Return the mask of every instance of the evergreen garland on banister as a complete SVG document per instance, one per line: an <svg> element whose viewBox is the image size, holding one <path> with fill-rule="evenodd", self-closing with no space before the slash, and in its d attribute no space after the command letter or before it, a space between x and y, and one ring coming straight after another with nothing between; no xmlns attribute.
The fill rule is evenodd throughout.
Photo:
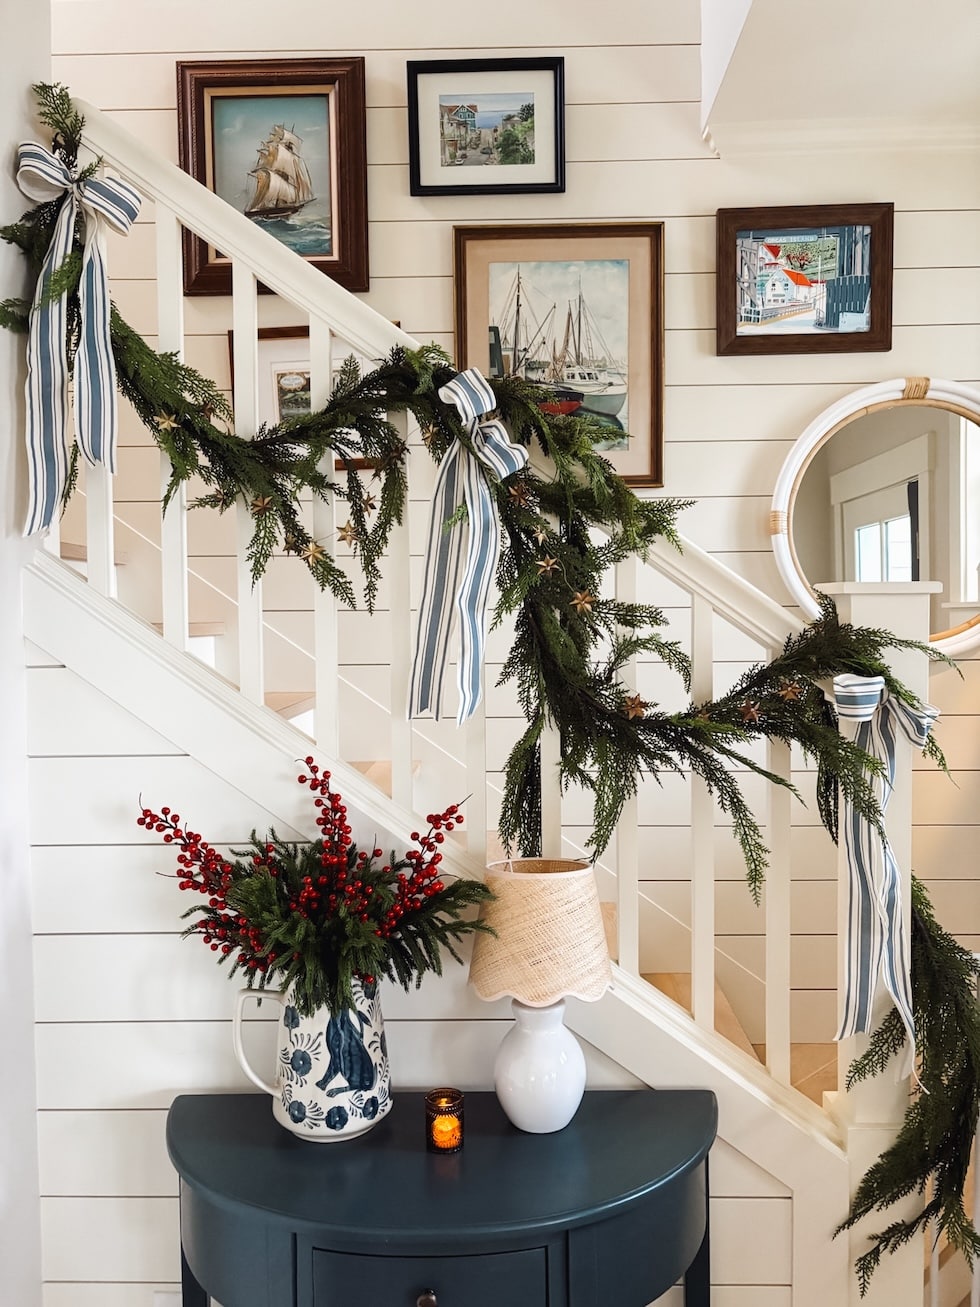
<svg viewBox="0 0 980 1307"><path fill-rule="evenodd" d="M972 1263L980 1254L980 1237L964 1210L963 1197L980 1108L980 1008L976 999L980 967L975 958L938 924L923 885L912 876L911 979L917 1039L919 1085L909 1104L898 1137L863 1176L839 1233L875 1211L882 1211L912 1194L924 1195L931 1182L931 1194L919 1214L911 1219L895 1221L871 1237L873 1245L856 1260L856 1267L862 1296L883 1255L897 1250L921 1230L938 1238L940 1233ZM868 1049L849 1069L846 1087L885 1072L888 1063L905 1045L905 1031L897 1010L893 1008L870 1038Z"/></svg>
<svg viewBox="0 0 980 1307"><path fill-rule="evenodd" d="M665 618L658 608L601 597L606 569L662 538L677 543L676 516L688 501L637 498L594 447L608 430L589 417L548 415L538 405L543 393L517 378L490 381L510 438L537 451L550 469L546 477L533 467L493 485L503 534L496 620L513 619L517 634L501 678L514 683L528 726L507 759L500 836L527 857L541 853L540 740L546 724L561 732L561 782L579 784L593 795L593 855L605 850L625 804L645 774L692 773L701 777L733 825L757 902L769 857L757 821L742 795L736 772L745 768L785 785L746 755L760 737L797 745L817 765L819 817L836 840L838 790L880 831L883 818L873 790L882 766L842 736L820 685L841 672L883 676L890 692L915 706L919 701L888 671L886 649L916 647L935 659L935 651L877 630L841 623L832 603L771 662L750 668L722 697L667 714L632 690L625 680L626 666L637 654L660 660L689 682L689 660L663 633ZM217 387L171 354L158 354L112 309L111 338L120 388L173 466L165 503L194 476L206 487L196 506L223 511L242 503L252 512L251 571L259 579L277 548L291 554L344 603L355 604L354 585L301 520L300 496L345 502L349 520L338 533L360 560L367 608L373 608L389 533L405 512L407 446L384 414L408 412L418 421L434 460L466 436L455 409L441 402L436 392L455 374L449 359L434 346L394 351L363 377L352 359L341 366L331 398L320 411L260 429L252 440L235 435L229 405ZM980 1085L980 1033L966 996L975 970L933 920L920 886L915 888L913 974L923 1094L916 1098L898 1141L867 1174L844 1225L937 1178L936 1210L952 1242L974 1254L980 1247L962 1208L962 1187ZM54 134L52 150L75 168L83 125L64 86L38 85L39 118ZM0 238L22 249L36 278L60 205L41 204L1 231ZM52 280L51 294L66 290L69 360L77 344L80 230L74 248ZM854 1074L876 1074L901 1040L901 1026L888 1019ZM883 1253L907 1240L921 1221L890 1226L857 1265L863 1287ZM27 330L29 299L0 303L0 326ZM940 746L930 738L925 752L945 768Z"/></svg>

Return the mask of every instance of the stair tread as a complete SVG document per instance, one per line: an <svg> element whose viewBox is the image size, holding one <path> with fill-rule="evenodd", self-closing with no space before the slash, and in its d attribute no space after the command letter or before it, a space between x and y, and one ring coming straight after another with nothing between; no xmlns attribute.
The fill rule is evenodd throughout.
<svg viewBox="0 0 980 1307"><path fill-rule="evenodd" d="M755 1059L758 1055L722 989L716 979L714 988L715 1008L715 1031ZM641 978L671 998L688 1012L692 1012L692 989L690 973L643 973Z"/></svg>

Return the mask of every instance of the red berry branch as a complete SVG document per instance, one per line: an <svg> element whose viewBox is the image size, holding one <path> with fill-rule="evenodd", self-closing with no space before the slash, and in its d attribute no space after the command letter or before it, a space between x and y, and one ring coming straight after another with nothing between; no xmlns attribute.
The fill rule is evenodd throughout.
<svg viewBox="0 0 980 1307"><path fill-rule="evenodd" d="M297 1005L307 1015L317 1007L352 1005L354 979L370 985L382 974L406 987L430 969L441 973L441 949L460 960L453 943L482 926L470 910L490 895L481 881L443 876L441 845L464 821L457 804L427 816L428 831L412 833L413 846L399 859L393 851L386 862L381 848L357 849L342 796L330 788L331 775L308 757L297 781L313 793L319 837L308 844L284 841L272 830L262 839L253 830L250 849L233 851L233 861L223 856L199 834L183 826L179 814L164 806L159 813L143 806L136 823L177 847L178 886L207 898L184 912L192 921L183 934L198 934L233 972L243 969L249 986L265 987L273 978L285 988L292 987Z"/></svg>

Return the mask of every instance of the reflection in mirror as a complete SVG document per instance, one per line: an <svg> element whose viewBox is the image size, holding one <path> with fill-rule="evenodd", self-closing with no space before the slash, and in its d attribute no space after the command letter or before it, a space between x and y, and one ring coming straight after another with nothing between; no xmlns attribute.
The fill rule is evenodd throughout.
<svg viewBox="0 0 980 1307"><path fill-rule="evenodd" d="M980 637L980 392L960 384L913 377L862 388L822 413L797 440L781 471L773 501L772 525L774 549L782 575L808 615L816 615L814 591L833 581L883 582L940 581L943 591L932 597L931 636L954 655Z"/></svg>

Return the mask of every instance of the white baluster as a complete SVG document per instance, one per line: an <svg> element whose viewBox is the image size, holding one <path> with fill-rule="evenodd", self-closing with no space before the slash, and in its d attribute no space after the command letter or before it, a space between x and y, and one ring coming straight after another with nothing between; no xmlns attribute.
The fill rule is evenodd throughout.
<svg viewBox="0 0 980 1307"><path fill-rule="evenodd" d="M792 795L788 789L772 785L769 789L769 814L768 837L771 857L766 886L766 965L765 1008L766 1062L771 1075L783 1084L790 1085L791 1017L791 932L790 905L792 881L790 852ZM789 780L791 769L791 747L783 741L773 740L768 744L768 766L773 773Z"/></svg>
<svg viewBox="0 0 980 1307"><path fill-rule="evenodd" d="M239 436L253 436L258 419L257 363L257 285L255 276L246 266L236 262L233 266L233 324L234 404L236 431ZM251 506L240 502L235 506L238 531L237 562L239 689L252 702L261 703L263 699L263 628L261 582L253 582L247 551L254 522Z"/></svg>
<svg viewBox="0 0 980 1307"><path fill-rule="evenodd" d="M161 523L163 636L168 642L182 649L186 649L189 629L187 536L186 527L186 492L183 484L172 498ZM156 207L157 330L159 350L183 357L184 341L184 307L182 275L181 225L175 213L158 200ZM171 464L166 455L161 453L160 483L161 503L171 479Z"/></svg>
<svg viewBox="0 0 980 1307"><path fill-rule="evenodd" d="M315 696L314 727L317 744L332 759L340 756L339 662L337 602L332 592L316 587L313 601L315 664ZM310 321L311 406L314 411L327 403L333 384L333 336L328 324L312 315ZM336 559L336 532L337 510L332 498L327 502L315 496L312 507L311 532L314 540ZM332 478L338 476L343 479L344 474L335 472L333 454L327 454L323 471Z"/></svg>
<svg viewBox="0 0 980 1307"><path fill-rule="evenodd" d="M411 600L411 549L408 506L406 501L402 523L392 528L384 566L389 585L390 655L389 684L391 714L390 741L392 798L399 805L411 811L413 804L413 728L408 716L408 705L414 623ZM389 414L389 420L408 445L409 422L406 413ZM410 454L408 472L411 481L412 467ZM423 457L420 450L415 457Z"/></svg>
<svg viewBox="0 0 980 1307"><path fill-rule="evenodd" d="M114 517L112 477L103 464L86 467L86 549L87 563L86 572L88 584L101 594L114 597L116 593L114 562Z"/></svg>
<svg viewBox="0 0 980 1307"><path fill-rule="evenodd" d="M714 821L714 802L703 780L692 773L691 816L692 865L691 873L692 921L692 1003L694 1019L705 1029L714 1029L715 926ZM713 695L713 608L707 599L694 594L692 598L691 622L692 698L696 702L710 701Z"/></svg>
<svg viewBox="0 0 980 1307"><path fill-rule="evenodd" d="M639 975L639 946L640 916L638 800L634 794L625 803L617 826L616 839L617 911L617 958L619 965L632 975ZM634 556L617 564L615 571L615 588L617 600L624 603L636 602L637 561ZM623 668L622 679L627 689L632 693L637 691L636 663L634 658Z"/></svg>
<svg viewBox="0 0 980 1307"><path fill-rule="evenodd" d="M540 742L541 774L542 856L546 858L560 858L562 854L562 803L559 776L559 767L561 755L560 733L554 725L546 723L543 729Z"/></svg>

